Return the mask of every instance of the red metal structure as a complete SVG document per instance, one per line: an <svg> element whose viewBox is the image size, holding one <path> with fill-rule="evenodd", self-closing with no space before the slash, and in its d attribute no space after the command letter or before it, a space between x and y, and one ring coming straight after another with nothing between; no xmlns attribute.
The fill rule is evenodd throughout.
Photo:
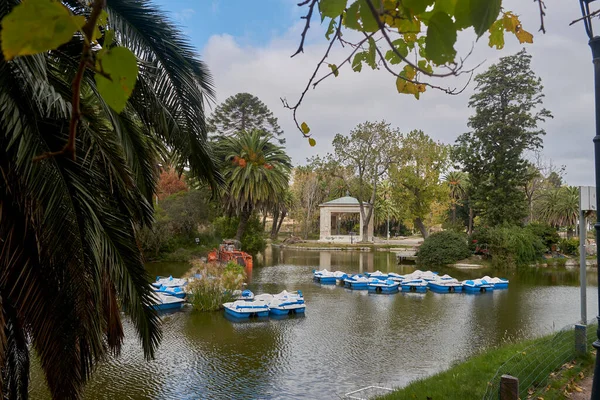
<svg viewBox="0 0 600 400"><path fill-rule="evenodd" d="M226 263L232 260L242 267L252 268L253 264L253 259L251 255L240 250L240 242L235 240L224 240L222 244L220 244L218 249L215 249L208 253L208 262L217 262Z"/></svg>

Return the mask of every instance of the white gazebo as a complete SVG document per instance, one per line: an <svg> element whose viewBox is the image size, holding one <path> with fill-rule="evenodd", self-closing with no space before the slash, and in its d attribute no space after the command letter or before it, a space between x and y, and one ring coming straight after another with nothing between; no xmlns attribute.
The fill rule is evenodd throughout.
<svg viewBox="0 0 600 400"><path fill-rule="evenodd" d="M319 205L320 209L320 237L319 241L324 242L347 243L354 243L362 241L363 221L360 212L360 205L357 199L349 196L345 196ZM344 234L340 234L340 221L344 214L358 214L358 218L360 222L360 228L358 232L351 232ZM373 241L373 222L374 216L372 216L368 226L367 241ZM364 206L368 208L372 207L371 204L363 203Z"/></svg>

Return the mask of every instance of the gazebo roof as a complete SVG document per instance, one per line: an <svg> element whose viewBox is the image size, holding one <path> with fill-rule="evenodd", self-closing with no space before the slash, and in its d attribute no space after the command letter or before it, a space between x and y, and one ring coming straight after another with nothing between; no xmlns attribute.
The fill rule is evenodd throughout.
<svg viewBox="0 0 600 400"><path fill-rule="evenodd" d="M346 205L350 205L354 206L359 205L359 201L355 198L350 196L346 196L339 198L320 204L320 206L333 206ZM366 205L371 205L368 203L363 203Z"/></svg>

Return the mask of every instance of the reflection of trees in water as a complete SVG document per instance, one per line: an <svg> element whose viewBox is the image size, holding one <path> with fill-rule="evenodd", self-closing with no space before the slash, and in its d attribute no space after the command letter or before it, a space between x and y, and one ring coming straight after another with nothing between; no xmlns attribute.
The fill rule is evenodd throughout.
<svg viewBox="0 0 600 400"><path fill-rule="evenodd" d="M196 382L189 382L188 385L210 385L210 392L215 393L245 394L250 397L257 393L266 393L273 383L268 380L274 375L270 370L282 368L277 364L285 362L285 349L288 339L282 338L283 330L277 327L277 323L286 321L271 321L267 319L233 322L225 318L222 312L205 313L201 312L191 312L185 324L183 331L186 341L184 351L194 359L193 375L199 375ZM205 392L206 387L196 387L193 392L197 394Z"/></svg>
<svg viewBox="0 0 600 400"><path fill-rule="evenodd" d="M517 283L530 285L561 286L579 286L579 271L578 267L575 269L564 269L542 268L522 268L516 276ZM586 276L588 285L597 286L597 277L598 275L596 270L592 271L588 270Z"/></svg>

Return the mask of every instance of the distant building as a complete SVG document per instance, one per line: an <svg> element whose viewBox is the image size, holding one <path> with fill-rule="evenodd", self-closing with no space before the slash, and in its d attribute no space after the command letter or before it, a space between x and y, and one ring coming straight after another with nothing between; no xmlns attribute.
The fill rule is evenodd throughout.
<svg viewBox="0 0 600 400"><path fill-rule="evenodd" d="M319 205L320 209L320 237L319 241L323 242L344 243L354 243L362 241L363 222L360 213L360 205L357 199L349 196L345 196ZM348 231L343 222L351 218L356 219L356 214L358 214L358 218L360 228L356 231ZM373 226L374 214L371 218L368 226L367 241L373 241ZM367 210L373 206L367 203L363 203Z"/></svg>

